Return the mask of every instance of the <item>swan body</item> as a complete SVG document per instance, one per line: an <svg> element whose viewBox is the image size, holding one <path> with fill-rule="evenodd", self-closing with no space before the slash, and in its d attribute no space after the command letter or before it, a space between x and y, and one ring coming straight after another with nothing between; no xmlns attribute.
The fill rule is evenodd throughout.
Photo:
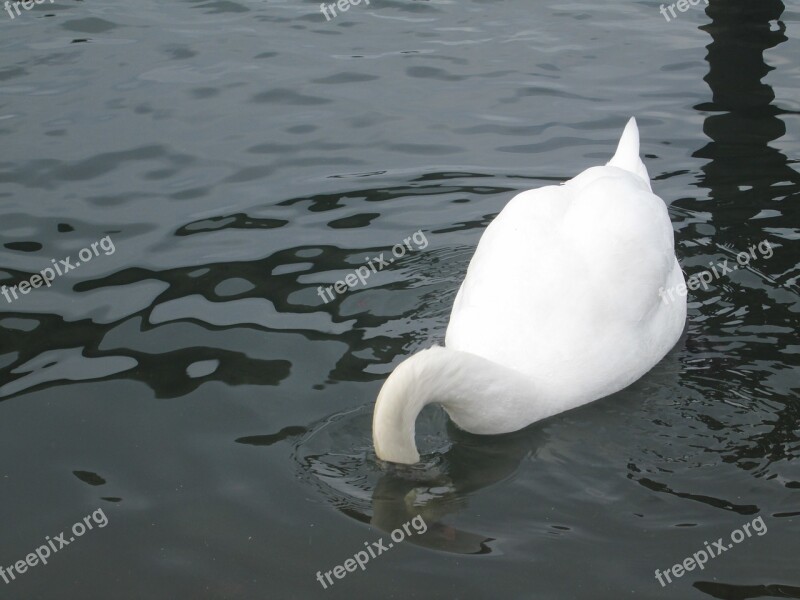
<svg viewBox="0 0 800 600"><path fill-rule="evenodd" d="M378 458L407 465L420 461L414 438L416 416L430 402L440 403L458 427L475 434L497 434L515 431L534 422L619 391L647 373L676 344L686 320L686 295L666 298L663 291L684 284L683 273L675 257L672 225L664 202L652 192L646 168L639 157L639 133L633 117L622 134L616 154L607 165L589 168L564 184L525 191L514 197L484 231L454 302L443 347L433 347L414 354L397 366L380 390L373 416L373 440Z"/></svg>

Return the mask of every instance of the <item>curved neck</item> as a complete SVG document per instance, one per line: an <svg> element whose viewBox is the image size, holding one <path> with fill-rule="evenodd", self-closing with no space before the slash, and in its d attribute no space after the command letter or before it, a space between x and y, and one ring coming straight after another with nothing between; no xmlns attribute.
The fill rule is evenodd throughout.
<svg viewBox="0 0 800 600"><path fill-rule="evenodd" d="M428 404L435 402L442 405L456 424L467 431L480 434L494 434L514 431L532 422L558 412L552 402L547 402L538 394L533 381L520 373L473 354L435 346L409 357L396 368L383 385L376 402L373 417L373 440L377 456L381 459L397 463L412 464L420 461L415 442L415 422L420 411Z"/></svg>

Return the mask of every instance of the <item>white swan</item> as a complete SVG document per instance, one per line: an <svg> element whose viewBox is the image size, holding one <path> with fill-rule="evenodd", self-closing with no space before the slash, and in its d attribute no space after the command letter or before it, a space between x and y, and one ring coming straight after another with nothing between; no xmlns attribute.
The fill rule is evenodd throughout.
<svg viewBox="0 0 800 600"><path fill-rule="evenodd" d="M457 426L476 434L506 433L621 390L645 374L674 346L683 331L686 315L686 295L671 294L668 301L663 289L675 289L685 281L674 253L673 230L664 201L652 193L646 168L639 157L639 136L635 118L629 119L614 156L605 166L589 168L564 184L526 191L515 196L484 231L453 305L444 346L420 351L399 364L381 388L373 414L373 440L377 457L387 461L410 464L420 461L414 438L417 414L430 402L440 403Z"/></svg>

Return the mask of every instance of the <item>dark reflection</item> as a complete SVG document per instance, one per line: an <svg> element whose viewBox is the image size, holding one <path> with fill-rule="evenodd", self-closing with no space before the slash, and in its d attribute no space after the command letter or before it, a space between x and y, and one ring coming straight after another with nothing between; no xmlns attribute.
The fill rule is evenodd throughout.
<svg viewBox="0 0 800 600"><path fill-rule="evenodd" d="M188 223L180 227L175 233L176 236L185 236L219 230L228 228L243 229L269 229L278 228L288 224L288 221L282 219L266 218L257 218L251 217L243 213L238 213L225 216L218 216L199 220Z"/></svg>
<svg viewBox="0 0 800 600"><path fill-rule="evenodd" d="M367 188L346 193L328 194L317 194L313 196L292 198L279 202L278 206L285 207L304 203L308 203L308 210L312 212L322 212L344 207L343 201L356 200L370 202L379 202L395 200L399 198L413 196L422 196L431 197L444 195L449 196L455 194L462 196L477 197L488 195L502 194L514 191L514 188L495 186L469 186L463 184L463 179L458 183L430 183L436 181L448 181L456 174L444 173L428 173L410 181L408 185L372 188ZM473 173L464 174L464 178L468 176L474 178L491 177L491 175Z"/></svg>
<svg viewBox="0 0 800 600"><path fill-rule="evenodd" d="M768 145L786 134L786 127L780 116L790 113L774 105L775 95L772 87L761 80L773 69L765 63L764 52L786 41L785 26L780 19L785 7L781 0L765 0L757 3L743 0L712 2L706 11L713 21L702 27L712 38L706 58L709 64L709 72L705 79L712 91L712 99L695 107L698 111L711 113L705 119L704 132L712 141L694 153L693 157L709 159L702 169L701 187L708 188L712 206L705 201L681 200L678 205L697 210L713 210L714 223L729 235L725 241L738 248L759 241L764 226L783 224L781 215L761 220L753 226L754 231L742 226L743 222L767 208L791 209L785 204L778 205L774 201L797 192L800 185L800 175L790 165L789 158ZM790 256L775 257L789 266Z"/></svg>
<svg viewBox="0 0 800 600"><path fill-rule="evenodd" d="M94 486L99 486L103 485L107 482L104 478L93 472L76 470L72 472L76 477L85 483Z"/></svg>
<svg viewBox="0 0 800 600"><path fill-rule="evenodd" d="M693 155L711 160L704 168L703 184L710 189L711 198L725 206L728 202L741 207L746 206L736 185L747 184L767 188L781 181L799 183L800 175L788 166L788 160L782 153L769 147L769 143L785 135L786 127L779 115L789 113L773 105L775 94L771 87L761 80L773 69L765 63L764 52L786 40L785 27L780 18L785 7L780 0L766 0L757 3L735 0L723 2L712 2L707 11L713 22L700 28L711 35L712 41L708 46L709 74L704 78L712 91L712 101L695 106L696 110L720 113L706 117L704 131L712 141Z"/></svg>
<svg viewBox="0 0 800 600"><path fill-rule="evenodd" d="M763 53L787 40L784 23L780 20L785 7L781 0L727 0L723 2L712 2L706 11L713 21L702 27L712 38L707 55L710 70L705 78L712 92L712 99L695 107L699 111L711 113L705 118L704 133L712 140L693 155L708 160L703 167L699 185L708 189L709 200L682 199L675 205L695 211L710 211L716 232L714 237L721 245L740 251L767 239L774 248L774 256L755 265L766 286L793 289L797 273L796 255L784 236L775 235L795 220L797 208L782 200L800 192L800 176L792 166L793 162L769 144L785 135L786 127L781 116L790 112L774 105L775 92L763 79L774 68L767 65ZM800 408L792 398L783 403L778 406L773 419L750 436L733 436L731 445L722 451L724 461L733 463L760 476L767 474L769 465L791 458L791 451L800 441L797 425ZM780 371L789 337L775 333L774 327L783 326L789 331L796 329L797 321L790 304L777 302L768 290L722 284L704 294L701 289L694 293L701 300L714 298L745 311L748 325L770 325L779 342L754 346L759 360L772 363ZM763 374L758 370L742 369L743 353L720 352L709 359L719 371L734 372L743 387L757 393L762 387ZM710 334L730 335L729 318L719 319L704 308L709 319L703 324ZM710 252L708 247L685 245L684 254L699 255ZM696 343L695 351L711 350ZM692 232L693 239L703 236L697 232Z"/></svg>
<svg viewBox="0 0 800 600"><path fill-rule="evenodd" d="M245 353L218 348L200 347L187 347L159 353L148 353L128 348L103 352L98 347L104 336L114 325L101 326L85 320L68 322L54 315L35 315L19 313L19 318L38 322L36 336L30 336L24 330L6 328L0 323L0 333L11 346L20 350L18 359L0 371L3 383L4 400L32 390L61 385L66 381L91 380L130 379L144 383L154 390L156 398L174 398L187 395L209 380L221 381L230 385L254 384L276 386L290 375L291 363L287 360L265 360L253 358ZM192 378L186 370L193 364L203 360L220 362L210 375ZM49 347L47 351L42 351L42 345Z"/></svg>
<svg viewBox="0 0 800 600"><path fill-rule="evenodd" d="M460 530L442 523L441 519L466 508L469 495L506 479L514 474L532 449L533 438L532 431L526 430L499 436L476 436L460 430L448 421L447 434L452 443L451 448L437 458L436 473L432 478L420 480L409 476L408 469L393 465L384 467L386 471L376 484L372 497L372 511L371 524L388 533L420 514L428 525L428 531L422 535L409 538L409 542L426 547L461 554L487 554L491 552L490 543L494 539L472 532Z"/></svg>
<svg viewBox="0 0 800 600"><path fill-rule="evenodd" d="M328 223L328 227L335 229L349 229L367 227L376 219L380 217L380 213L363 213L337 219L333 220Z"/></svg>
<svg viewBox="0 0 800 600"><path fill-rule="evenodd" d="M800 598L800 587L790 585L778 584L756 585L736 585L717 582L704 581L693 583L694 587L712 597L727 600L746 600L754 598Z"/></svg>
<svg viewBox="0 0 800 600"><path fill-rule="evenodd" d="M670 489L667 485L644 477L637 480L639 484L653 491L672 495L676 497L703 503L707 505L745 515L758 514L759 508L754 505L739 505L726 500L705 495L681 492ZM629 474L629 478L634 478Z"/></svg>
<svg viewBox="0 0 800 600"><path fill-rule="evenodd" d="M11 242L4 244L5 248L15 251L30 252L36 252L40 251L43 247L41 243L37 242Z"/></svg>
<svg viewBox="0 0 800 600"><path fill-rule="evenodd" d="M371 364L384 364L404 348L425 331L418 324L413 331L368 337L365 333L405 317L417 316L429 306L443 314L456 286L449 282L428 293L420 304L401 306L387 293L405 290L433 279L450 281L466 266L467 257L449 249L416 251L382 270L383 282L373 280L324 304L316 292L319 283L332 284L344 273L363 264L365 256L376 256L387 250L386 246L337 247L328 243L279 248L266 258L193 265L163 270L129 267L99 278L59 281L76 295L109 292L110 302L126 288L144 284L166 284L149 306L110 323L99 323L91 319L71 320L57 314L5 313L10 317L38 321L36 337L0 324L0 355L6 347L18 353L13 362L0 365L0 379L9 386L0 392L0 399L74 380L134 379L148 384L159 398L177 397L191 392L210 379L233 384L277 385L288 376L290 365L287 361L258 361L244 353L210 347L186 339L186 347L168 352L141 352L125 346L112 352L101 350L105 336L127 322L126 330L144 336L166 323L187 322L210 333L227 328L248 328L297 332L312 341L327 339L345 343L351 348L330 371L330 379L371 381L380 377L368 372ZM427 173L412 179L405 185L367 188L351 192L285 200L280 205L308 204L303 209L313 212L332 210L352 202L396 200L420 195L452 202L512 191L507 187L490 187L450 181L458 177L486 178L490 175L474 173ZM287 222L281 219L234 213L186 222L173 232L178 239L210 233L236 235L237 230L280 230ZM142 160L160 157L177 166L186 163L185 157L168 153L158 146L128 153L108 154L97 169L103 172L119 158ZM362 212L329 222L331 229L365 227L378 213ZM219 367L207 377L188 377L186 368L197 360L219 361ZM478 220L469 220L430 234L486 227L495 214L487 213ZM0 273L0 284L11 285L30 277L31 273L7 268ZM54 352L55 362L46 360L49 371L32 377L28 362L40 362L47 352ZM83 366L80 356L93 360L90 369L70 367L68 378L59 362L68 354L75 363ZM235 293L221 293L232 278L250 283Z"/></svg>
<svg viewBox="0 0 800 600"><path fill-rule="evenodd" d="M422 453L421 463L411 466L384 463L375 458L370 437L371 405L332 418L314 427L295 447L295 455L303 477L333 506L350 517L373 526L388 534L420 515L427 526L427 531L406 537L405 543L457 554L489 554L493 538L480 533L457 528L442 522L446 517L464 510L471 494L511 477L530 453L536 442L537 430L531 428L501 436L476 436L460 430L452 425L440 409L426 409L418 422L418 439Z"/></svg>
<svg viewBox="0 0 800 600"><path fill-rule="evenodd" d="M269 446L281 441L287 440L297 436L305 434L308 430L304 427L298 426L290 426L282 428L279 433L241 437L234 440L238 443L247 445L262 446Z"/></svg>

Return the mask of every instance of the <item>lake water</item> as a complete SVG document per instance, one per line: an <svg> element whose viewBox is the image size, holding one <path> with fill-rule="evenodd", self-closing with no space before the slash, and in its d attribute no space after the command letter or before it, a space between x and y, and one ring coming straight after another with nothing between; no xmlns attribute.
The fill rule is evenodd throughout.
<svg viewBox="0 0 800 600"><path fill-rule="evenodd" d="M0 284L20 286L10 300L0 296L0 554L2 599L108 599L419 598L423 599L800 598L800 402L798 398L800 75L800 12L775 0L706 2L659 11L660 2L365 1L327 18L314 1L201 0L118 2L53 2L0 11ZM654 190L669 204L679 260L688 276L748 255L747 263L690 293L687 331L673 351L645 377L618 394L506 436L482 438L456 431L440 410L426 409L417 427L423 462L412 470L378 465L371 446L370 412L383 379L404 356L442 340L457 287L484 228L516 192L563 181L609 159L628 117L636 115ZM417 233L404 255L332 301L318 292ZM324 575L399 529L405 538L344 577L325 582ZM700 567L701 555L679 577L673 567L718 542L727 547ZM28 555L51 542L47 564Z"/></svg>

